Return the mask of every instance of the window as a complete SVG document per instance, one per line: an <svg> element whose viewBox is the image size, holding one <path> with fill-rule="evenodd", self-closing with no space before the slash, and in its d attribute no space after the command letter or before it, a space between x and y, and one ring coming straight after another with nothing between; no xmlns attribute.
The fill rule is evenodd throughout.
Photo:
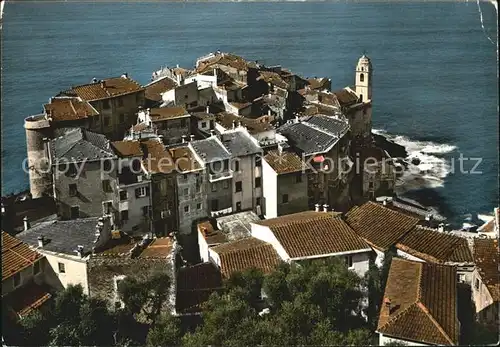
<svg viewBox="0 0 500 347"><path fill-rule="evenodd" d="M13 277L14 287L16 287L20 286L21 282L21 273L16 273Z"/></svg>
<svg viewBox="0 0 500 347"><path fill-rule="evenodd" d="M478 290L479 290L480 286L480 282L479 279L476 279L475 282L475 289Z"/></svg>
<svg viewBox="0 0 500 347"><path fill-rule="evenodd" d="M110 171L112 164L110 160L104 160L103 165L103 169L108 172Z"/></svg>
<svg viewBox="0 0 500 347"><path fill-rule="evenodd" d="M124 114L120 114L119 117L119 121L120 123L124 123L125 119L125 115Z"/></svg>
<svg viewBox="0 0 500 347"><path fill-rule="evenodd" d="M237 161L239 160L235 161L235 171L238 172L239 172L239 168L240 170L239 165L239 161Z"/></svg>
<svg viewBox="0 0 500 347"><path fill-rule="evenodd" d="M207 126L207 122L202 122L201 125L202 128L206 128Z"/></svg>
<svg viewBox="0 0 500 347"><path fill-rule="evenodd" d="M121 107L123 106L123 99L122 98L118 98L117 101L118 106Z"/></svg>
<svg viewBox="0 0 500 347"><path fill-rule="evenodd" d="M196 187L196 191L197 193L201 193L202 192L202 188L200 183L199 185L197 182Z"/></svg>
<svg viewBox="0 0 500 347"><path fill-rule="evenodd" d="M120 201L124 201L128 199L128 195L127 191L123 190L124 191L120 191Z"/></svg>
<svg viewBox="0 0 500 347"><path fill-rule="evenodd" d="M104 117L104 124L105 126L109 126L110 124L110 118L108 117Z"/></svg>
<svg viewBox="0 0 500 347"><path fill-rule="evenodd" d="M256 199L256 205L261 205L261 199L262 198L258 197Z"/></svg>
<svg viewBox="0 0 500 347"><path fill-rule="evenodd" d="M58 265L58 269L59 273L66 273L65 269L65 265L64 263L60 263L59 261Z"/></svg>
<svg viewBox="0 0 500 347"><path fill-rule="evenodd" d="M360 75L360 82L364 82L364 75L362 72Z"/></svg>
<svg viewBox="0 0 500 347"><path fill-rule="evenodd" d="M457 274L457 281L458 283L462 283L465 282L465 275L463 274Z"/></svg>
<svg viewBox="0 0 500 347"><path fill-rule="evenodd" d="M345 257L345 263L348 268L352 268L353 264L353 260L351 255L349 255Z"/></svg>
<svg viewBox="0 0 500 347"><path fill-rule="evenodd" d="M241 181L237 181L235 184L235 191L237 192L241 192L242 190L242 183Z"/></svg>
<svg viewBox="0 0 500 347"><path fill-rule="evenodd" d="M75 177L77 174L77 168L75 164L69 164L68 171L67 170L67 175L70 177Z"/></svg>
<svg viewBox="0 0 500 347"><path fill-rule="evenodd" d="M120 212L122 222L123 221L128 221L129 217L128 210L124 210Z"/></svg>
<svg viewBox="0 0 500 347"><path fill-rule="evenodd" d="M211 186L211 190L212 192L216 192L217 191L217 187L216 183L212 183Z"/></svg>
<svg viewBox="0 0 500 347"><path fill-rule="evenodd" d="M103 100L103 109L109 109L110 107L109 100Z"/></svg>
<svg viewBox="0 0 500 347"><path fill-rule="evenodd" d="M77 195L77 184L69 184L69 196L73 197Z"/></svg>
<svg viewBox="0 0 500 347"><path fill-rule="evenodd" d="M112 192L112 190L111 185L109 180L102 180L102 188L104 192Z"/></svg>
<svg viewBox="0 0 500 347"><path fill-rule="evenodd" d="M138 198L145 197L149 195L149 191L148 187L138 187L140 188L136 188L135 191L136 198Z"/></svg>
<svg viewBox="0 0 500 347"><path fill-rule="evenodd" d="M143 206L142 209L142 215L145 217L149 216L149 206Z"/></svg>
<svg viewBox="0 0 500 347"><path fill-rule="evenodd" d="M288 203L289 199L288 194L283 194L282 197L282 203Z"/></svg>
<svg viewBox="0 0 500 347"><path fill-rule="evenodd" d="M106 215L111 213L112 209L112 202L108 201L109 202L105 202L101 203L103 204L103 214L105 214Z"/></svg>
<svg viewBox="0 0 500 347"><path fill-rule="evenodd" d="M301 176L300 174L296 176L296 183L302 183L302 174Z"/></svg>
<svg viewBox="0 0 500 347"><path fill-rule="evenodd" d="M73 219L79 218L79 206L73 206L72 208L71 206L70 213L70 218Z"/></svg>
<svg viewBox="0 0 500 347"><path fill-rule="evenodd" d="M241 211L241 202L237 202L236 205L236 210L237 212Z"/></svg>
<svg viewBox="0 0 500 347"><path fill-rule="evenodd" d="M202 209L202 204L201 203L197 203L197 209L200 210Z"/></svg>
<svg viewBox="0 0 500 347"><path fill-rule="evenodd" d="M363 100L363 96L364 95L360 94L360 102L364 101Z"/></svg>
<svg viewBox="0 0 500 347"><path fill-rule="evenodd" d="M256 158L255 161L255 166L257 167L261 167L262 165L262 159L260 156Z"/></svg>
<svg viewBox="0 0 500 347"><path fill-rule="evenodd" d="M181 119L181 127L186 127L187 125L186 120L185 119Z"/></svg>
<svg viewBox="0 0 500 347"><path fill-rule="evenodd" d="M373 190L374 184L373 182L369 182L369 187L371 190L372 188Z"/></svg>
<svg viewBox="0 0 500 347"><path fill-rule="evenodd" d="M188 196L189 194L189 188L184 188L184 196Z"/></svg>
<svg viewBox="0 0 500 347"><path fill-rule="evenodd" d="M183 180L187 180L188 179L188 175L187 174L183 174Z"/></svg>
<svg viewBox="0 0 500 347"><path fill-rule="evenodd" d="M218 201L217 199L213 199L211 202L211 210L213 211L217 211L218 209Z"/></svg>
<svg viewBox="0 0 500 347"><path fill-rule="evenodd" d="M34 263L33 272L35 276L37 274L40 273L40 262L38 261Z"/></svg>
<svg viewBox="0 0 500 347"><path fill-rule="evenodd" d="M255 180L255 186L256 188L260 188L261 186L261 179L260 177L256 177Z"/></svg>
<svg viewBox="0 0 500 347"><path fill-rule="evenodd" d="M230 181L226 180L225 181L224 180L222 184L223 188L224 189L228 189L229 187L229 182Z"/></svg>
<svg viewBox="0 0 500 347"><path fill-rule="evenodd" d="M186 205L184 208L184 212L187 213L189 213L190 208L189 205Z"/></svg>

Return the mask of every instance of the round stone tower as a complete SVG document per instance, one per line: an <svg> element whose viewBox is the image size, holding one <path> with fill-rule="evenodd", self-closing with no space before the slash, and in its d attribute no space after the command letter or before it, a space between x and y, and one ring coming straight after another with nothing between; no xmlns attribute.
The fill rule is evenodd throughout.
<svg viewBox="0 0 500 347"><path fill-rule="evenodd" d="M24 126L26 130L27 160L27 167L29 171L30 191L33 199L38 198L46 194L51 195L52 181L52 177L50 172L50 168L47 148L49 139L51 138L51 129L50 124L43 114L39 115L31 116L25 119Z"/></svg>
<svg viewBox="0 0 500 347"><path fill-rule="evenodd" d="M358 61L356 69L355 92L361 101L365 102L371 100L372 96L372 74L373 70L371 62L369 58L364 54Z"/></svg>

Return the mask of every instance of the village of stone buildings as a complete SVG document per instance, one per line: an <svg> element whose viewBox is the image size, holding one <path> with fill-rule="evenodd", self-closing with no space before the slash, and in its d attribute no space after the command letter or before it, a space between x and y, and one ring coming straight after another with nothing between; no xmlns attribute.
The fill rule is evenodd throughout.
<svg viewBox="0 0 500 347"><path fill-rule="evenodd" d="M392 260L376 332L382 345L398 342L421 345L458 345L460 340L460 324L457 313L457 285L470 286L477 321L494 326L499 324L498 240L499 214L495 208L494 218L474 233L446 230L444 220L429 209L393 195L399 169L385 149L376 146L372 136L372 90L373 68L370 59L364 54L353 68L354 85L332 92L329 78L303 78L279 66L267 66L227 53L216 52L197 59L194 69L164 68L154 73L150 83L142 87L126 74L72 87L49 99L41 114L27 117L25 122L30 188L29 197L10 196L2 199L2 299L17 318L44 307L62 288L79 283L88 295L105 299L113 306L119 303L117 284L126 277L140 276L149 268L163 269L173 277L169 302L173 316L199 315L203 301L233 273L254 267L268 273L281 262L297 263L309 259L340 257L350 270L364 277L372 263L381 267L387 250L393 249L398 255ZM355 162L362 163L359 170L345 170L344 164L351 168Z"/></svg>

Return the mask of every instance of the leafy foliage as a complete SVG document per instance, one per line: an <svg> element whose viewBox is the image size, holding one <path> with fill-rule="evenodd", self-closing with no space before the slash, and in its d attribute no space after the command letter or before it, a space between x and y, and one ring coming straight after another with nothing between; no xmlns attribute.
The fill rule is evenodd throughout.
<svg viewBox="0 0 500 347"><path fill-rule="evenodd" d="M138 281L134 278L126 278L119 283L118 288L118 292L125 305L125 310L132 315L136 315L141 313L153 324L160 314L162 308L168 297L171 280L168 274L159 272L153 274L150 278L143 282Z"/></svg>

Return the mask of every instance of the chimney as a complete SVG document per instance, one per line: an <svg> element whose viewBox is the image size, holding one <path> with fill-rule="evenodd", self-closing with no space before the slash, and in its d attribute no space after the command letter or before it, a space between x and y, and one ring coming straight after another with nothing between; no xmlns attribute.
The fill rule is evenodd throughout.
<svg viewBox="0 0 500 347"><path fill-rule="evenodd" d="M328 212L328 209L329 205L328 204L324 204L323 207L323 212Z"/></svg>
<svg viewBox="0 0 500 347"><path fill-rule="evenodd" d="M24 229L25 231L29 229L30 229L30 225L29 220L27 216L26 215L23 219Z"/></svg>
<svg viewBox="0 0 500 347"><path fill-rule="evenodd" d="M388 202L387 198L386 200L385 198L383 201L383 206L387 206Z"/></svg>
<svg viewBox="0 0 500 347"><path fill-rule="evenodd" d="M190 141L194 141L195 135L191 134L190 137Z"/></svg>
<svg viewBox="0 0 500 347"><path fill-rule="evenodd" d="M387 297L385 297L383 302L383 306L381 311L381 315L387 317L389 317L391 312L391 300Z"/></svg>
<svg viewBox="0 0 500 347"><path fill-rule="evenodd" d="M124 78L128 78L128 73L126 72L124 72L121 77Z"/></svg>
<svg viewBox="0 0 500 347"><path fill-rule="evenodd" d="M444 224L442 223L440 224L439 224L438 228L438 232L444 233L442 232L446 231L444 229Z"/></svg>
<svg viewBox="0 0 500 347"><path fill-rule="evenodd" d="M210 108L208 104L206 107L206 113L209 114L210 112Z"/></svg>
<svg viewBox="0 0 500 347"><path fill-rule="evenodd" d="M100 83L102 88L105 88L106 86L106 84L104 80L101 80Z"/></svg>
<svg viewBox="0 0 500 347"><path fill-rule="evenodd" d="M242 125L241 119L239 122L238 120L238 127L241 127Z"/></svg>
<svg viewBox="0 0 500 347"><path fill-rule="evenodd" d="M215 132L212 128L210 131L210 135L213 136L215 136Z"/></svg>
<svg viewBox="0 0 500 347"><path fill-rule="evenodd" d="M320 212L320 204L318 203L316 204L315 205L315 212Z"/></svg>
<svg viewBox="0 0 500 347"><path fill-rule="evenodd" d="M269 108L267 114L270 118L271 114L271 110Z"/></svg>
<svg viewBox="0 0 500 347"><path fill-rule="evenodd" d="M84 247L82 245L78 245L77 248L76 253L77 251L78 256L81 258L83 258L84 254Z"/></svg>
<svg viewBox="0 0 500 347"><path fill-rule="evenodd" d="M299 123L299 119L298 115L295 115L295 123Z"/></svg>
<svg viewBox="0 0 500 347"><path fill-rule="evenodd" d="M182 141L182 143L185 143L186 141L186 135L182 135L181 137Z"/></svg>
<svg viewBox="0 0 500 347"><path fill-rule="evenodd" d="M181 85L181 78L180 74L176 74L176 78L178 86L179 85Z"/></svg>
<svg viewBox="0 0 500 347"><path fill-rule="evenodd" d="M42 248L44 246L45 242L44 236L42 235L41 234L38 238L38 247Z"/></svg>
<svg viewBox="0 0 500 347"><path fill-rule="evenodd" d="M176 64L176 68L179 68L179 64Z"/></svg>
<svg viewBox="0 0 500 347"><path fill-rule="evenodd" d="M98 82L97 78L94 77L92 80L92 83L97 83Z"/></svg>
<svg viewBox="0 0 500 347"><path fill-rule="evenodd" d="M232 129L235 129L236 127L236 122L234 121L232 121Z"/></svg>

